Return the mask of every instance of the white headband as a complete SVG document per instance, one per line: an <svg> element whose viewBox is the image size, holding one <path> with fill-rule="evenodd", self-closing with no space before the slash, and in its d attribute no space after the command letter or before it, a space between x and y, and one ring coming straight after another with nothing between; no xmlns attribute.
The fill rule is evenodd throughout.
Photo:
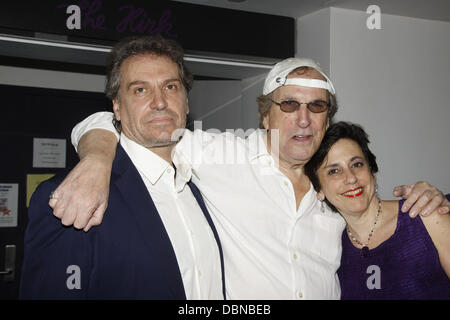
<svg viewBox="0 0 450 320"><path fill-rule="evenodd" d="M284 83L284 85L294 85L306 87L319 88L328 90L331 93L335 92L334 91L328 82L322 81L324 80L315 79L295 78L288 78Z"/></svg>
<svg viewBox="0 0 450 320"><path fill-rule="evenodd" d="M266 78L263 90L263 94L266 95L272 92L279 87L286 85L295 85L307 87L320 88L328 90L331 94L335 94L334 86L329 78L316 62L310 59L304 58L288 58L276 64L271 70ZM287 78L290 72L301 66L310 67L322 74L327 81L324 81L316 79L294 78Z"/></svg>

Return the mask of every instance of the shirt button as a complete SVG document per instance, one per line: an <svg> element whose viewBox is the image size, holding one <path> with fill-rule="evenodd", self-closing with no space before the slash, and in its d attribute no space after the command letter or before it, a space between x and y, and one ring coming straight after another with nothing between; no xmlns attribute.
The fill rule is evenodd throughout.
<svg viewBox="0 0 450 320"><path fill-rule="evenodd" d="M284 181L284 185L287 186L290 184L286 181Z"/></svg>
<svg viewBox="0 0 450 320"><path fill-rule="evenodd" d="M167 174L168 172L169 174L172 172L171 168L168 168L167 170Z"/></svg>
<svg viewBox="0 0 450 320"><path fill-rule="evenodd" d="M296 260L298 259L298 256L295 252L293 255L293 259Z"/></svg>
<svg viewBox="0 0 450 320"><path fill-rule="evenodd" d="M302 292L298 292L298 293L297 295L300 300L301 298L302 300L303 296Z"/></svg>

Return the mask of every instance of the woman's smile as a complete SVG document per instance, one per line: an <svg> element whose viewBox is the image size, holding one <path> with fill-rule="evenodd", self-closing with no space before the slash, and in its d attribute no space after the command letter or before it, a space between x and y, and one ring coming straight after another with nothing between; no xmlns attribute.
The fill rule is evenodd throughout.
<svg viewBox="0 0 450 320"><path fill-rule="evenodd" d="M359 196L363 194L364 189L363 187L360 187L350 190L347 191L342 194L344 196L350 198L354 198Z"/></svg>

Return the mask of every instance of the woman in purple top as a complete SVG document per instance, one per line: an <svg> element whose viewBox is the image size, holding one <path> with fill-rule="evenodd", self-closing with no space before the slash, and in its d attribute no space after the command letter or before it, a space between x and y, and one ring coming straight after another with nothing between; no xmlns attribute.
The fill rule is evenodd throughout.
<svg viewBox="0 0 450 320"><path fill-rule="evenodd" d="M408 214L399 212L404 201L394 201L380 200L377 195L376 178L377 167L376 158L368 147L368 136L360 126L340 121L329 128L319 149L306 166L305 171L318 193L319 200L325 202L332 210L340 213L347 222L347 227L342 236L342 250L341 266L338 272L341 285L341 299L450 299L450 215L434 213L426 217L411 219Z"/></svg>

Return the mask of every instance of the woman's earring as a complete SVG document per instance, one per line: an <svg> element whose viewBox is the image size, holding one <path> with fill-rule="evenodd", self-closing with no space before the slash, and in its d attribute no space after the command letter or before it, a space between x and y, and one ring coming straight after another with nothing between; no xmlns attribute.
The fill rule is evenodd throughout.
<svg viewBox="0 0 450 320"><path fill-rule="evenodd" d="M325 212L324 201L325 200L319 200L321 203L320 208L320 210L323 214Z"/></svg>
<svg viewBox="0 0 450 320"><path fill-rule="evenodd" d="M375 189L376 197L379 198L379 193L378 192L379 190L377 182L375 185Z"/></svg>

